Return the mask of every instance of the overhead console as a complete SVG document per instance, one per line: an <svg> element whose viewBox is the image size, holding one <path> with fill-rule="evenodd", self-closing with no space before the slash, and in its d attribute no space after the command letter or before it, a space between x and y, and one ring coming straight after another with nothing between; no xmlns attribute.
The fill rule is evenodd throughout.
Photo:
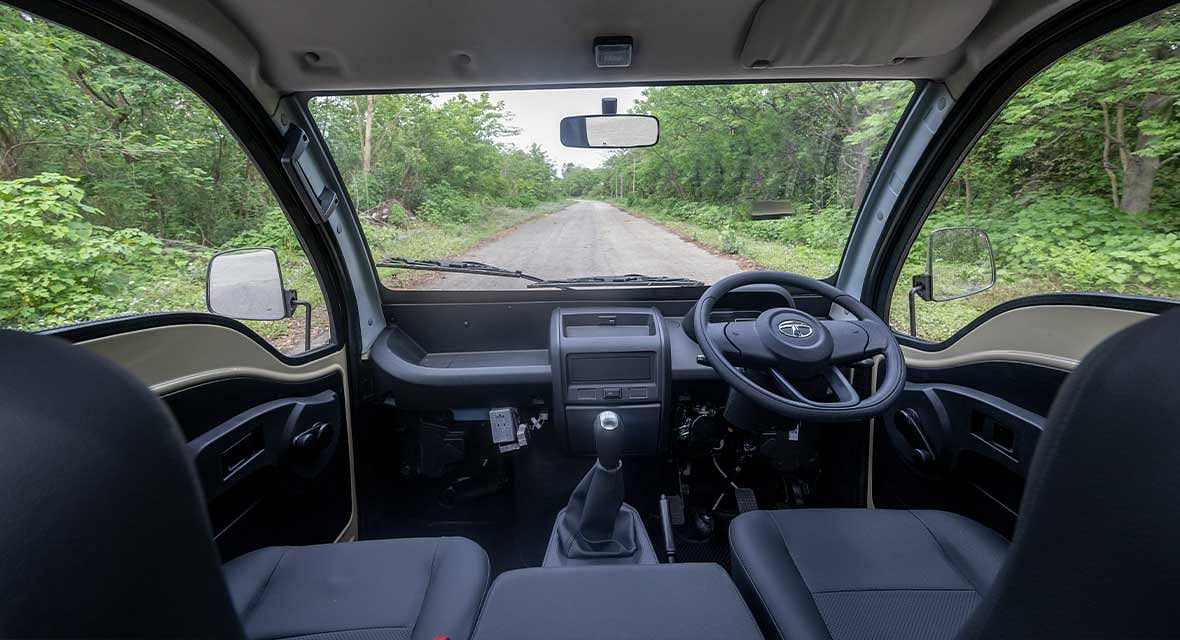
<svg viewBox="0 0 1180 640"><path fill-rule="evenodd" d="M654 454L660 451L669 405L669 340L663 315L655 308L574 307L554 309L551 317L549 350L553 384L553 420L562 442L571 454L591 454L595 452L593 425L598 412L608 409L617 413L626 425L624 452L631 454Z"/></svg>

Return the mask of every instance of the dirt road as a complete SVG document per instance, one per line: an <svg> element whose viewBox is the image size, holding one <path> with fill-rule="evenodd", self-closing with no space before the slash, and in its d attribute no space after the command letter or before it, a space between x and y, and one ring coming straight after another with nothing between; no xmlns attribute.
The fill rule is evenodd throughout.
<svg viewBox="0 0 1180 640"><path fill-rule="evenodd" d="M558 212L522 225L506 235L469 252L460 257L548 278L635 273L657 276L676 276L692 278L708 284L742 269L735 260L714 255L649 222L628 214L603 202L579 201ZM425 289L505 289L522 288L528 283L522 280L462 274L441 274L422 280L417 287Z"/></svg>

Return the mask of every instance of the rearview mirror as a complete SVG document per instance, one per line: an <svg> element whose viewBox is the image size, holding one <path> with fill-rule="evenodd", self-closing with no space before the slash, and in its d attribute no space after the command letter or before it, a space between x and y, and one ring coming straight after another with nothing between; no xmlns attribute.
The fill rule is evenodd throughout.
<svg viewBox="0 0 1180 640"><path fill-rule="evenodd" d="M207 306L212 313L242 320L280 320L290 316L294 309L294 292L284 289L277 253L271 248L251 248L227 251L215 255L209 263L206 282Z"/></svg>
<svg viewBox="0 0 1180 640"><path fill-rule="evenodd" d="M926 273L913 276L912 286L909 293L909 322L911 335L916 335L915 296L927 301L940 302L964 298L989 289L996 284L996 273L994 253L988 235L983 230L972 227L946 227L931 232L927 242Z"/></svg>
<svg viewBox="0 0 1180 640"><path fill-rule="evenodd" d="M601 149L649 147L655 145L659 138L659 120L651 115L609 114L601 115L571 116L562 119L560 125L560 136L563 146L574 148L597 148Z"/></svg>

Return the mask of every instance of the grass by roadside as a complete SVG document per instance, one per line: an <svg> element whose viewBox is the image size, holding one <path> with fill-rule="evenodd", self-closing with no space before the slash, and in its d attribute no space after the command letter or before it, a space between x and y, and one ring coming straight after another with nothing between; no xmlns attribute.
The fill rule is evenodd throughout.
<svg viewBox="0 0 1180 640"><path fill-rule="evenodd" d="M734 256L745 270L764 269L792 272L816 278L825 278L835 273L843 253L843 247L838 249L768 241L718 226L712 227L692 223L664 213L660 209L629 206L621 202L611 202L614 206L655 223L716 254ZM944 302L929 302L919 299L915 303L916 324L919 337L935 342L944 340L989 309L1006 301L1047 291L1059 290L1059 286L1049 282L1024 280L1015 282L1000 282L992 289L970 297ZM908 283L913 274L908 269L903 272L892 298L889 323L898 333L908 333Z"/></svg>
<svg viewBox="0 0 1180 640"><path fill-rule="evenodd" d="M366 220L362 224L374 262L386 257L403 257L415 259L455 258L484 243L502 235L518 225L565 208L571 201L544 202L534 207L522 209L517 208L495 207L465 224L446 223L438 224L421 219L413 219L401 226L379 224ZM312 336L313 347L328 342L328 318L318 284L308 262L300 255L287 255L282 268L289 287L295 288L311 302L313 307ZM303 315L299 315L280 322L252 322L246 323L286 354L303 352ZM431 276L428 272L377 268L382 284L390 288L408 288Z"/></svg>
<svg viewBox="0 0 1180 640"><path fill-rule="evenodd" d="M402 226L384 225L365 220L362 224L374 259L397 256L419 259L455 258L478 246L507 232L518 225L565 208L571 200L544 203L525 209L498 207L490 208L467 223L435 223L420 219L412 219ZM185 248L169 254L170 265L162 264L155 271L156 277L129 282L126 287L128 296L122 307L128 315L161 311L205 311L205 269L215 250L203 248ZM278 251L285 287L297 290L300 299L312 305L312 347L324 344L330 339L328 316L322 293L314 272L283 219L282 237L261 238L251 244L275 247ZM293 317L278 321L245 321L247 325L284 353L296 354L304 351L304 314L300 308ZM407 288L431 276L424 272L389 269L378 269L383 285L392 288Z"/></svg>
<svg viewBox="0 0 1180 640"><path fill-rule="evenodd" d="M460 224L454 223L435 224L424 220L414 220L404 227L366 225L365 232L375 261L388 257L402 257L414 259L435 259L456 258L485 242L496 238L521 224L558 211L570 205L570 200L543 203L527 209L497 207L467 223ZM408 288L428 276L427 272L378 268L382 283L388 288Z"/></svg>
<svg viewBox="0 0 1180 640"><path fill-rule="evenodd" d="M738 260L744 269L767 269L797 273L817 278L825 278L835 273L842 252L834 252L828 249L801 245L788 246L781 243L763 240L718 226L712 227L703 226L675 218L659 209L640 206L629 206L622 202L612 201L612 205L631 214L647 219L708 250L719 255L728 255Z"/></svg>

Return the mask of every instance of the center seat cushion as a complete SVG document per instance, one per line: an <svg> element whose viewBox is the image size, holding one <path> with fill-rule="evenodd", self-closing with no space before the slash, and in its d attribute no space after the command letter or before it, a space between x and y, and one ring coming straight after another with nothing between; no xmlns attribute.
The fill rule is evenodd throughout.
<svg viewBox="0 0 1180 640"><path fill-rule="evenodd" d="M757 625L729 576L716 563L661 565L610 565L524 569L503 573L493 584L484 605L474 636L477 640L573 640L609 638L623 640L683 640L756 639L762 637Z"/></svg>
<svg viewBox="0 0 1180 640"><path fill-rule="evenodd" d="M861 638L924 640L951 638L961 628L999 572L1009 543L997 533L969 519L948 512L869 509L798 509L745 513L732 521L730 531L734 578L768 636L796 640L848 640Z"/></svg>
<svg viewBox="0 0 1180 640"><path fill-rule="evenodd" d="M487 554L476 544L464 538L432 538L397 539L292 547L267 547L229 561L223 568L233 602L249 639L266 640L297 637L306 640L428 640L441 637L457 640L468 639L488 584L489 570Z"/></svg>

